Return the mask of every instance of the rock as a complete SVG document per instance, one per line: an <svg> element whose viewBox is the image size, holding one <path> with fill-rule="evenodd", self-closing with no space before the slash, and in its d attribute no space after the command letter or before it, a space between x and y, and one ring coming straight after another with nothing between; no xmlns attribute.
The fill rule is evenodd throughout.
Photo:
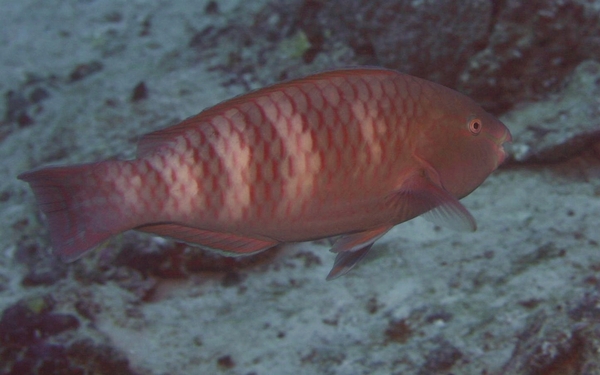
<svg viewBox="0 0 600 375"><path fill-rule="evenodd" d="M22 285L27 286L51 285L64 278L67 274L67 264L61 261L55 256L51 255L36 243L28 242L19 244L15 253L15 258L19 263L23 264L27 267L27 271L22 280Z"/></svg>
<svg viewBox="0 0 600 375"><path fill-rule="evenodd" d="M25 120L30 118L27 111L29 104L24 94L22 92L10 90L5 94L6 106L5 122L17 122L21 125L26 125L31 123L31 120Z"/></svg>
<svg viewBox="0 0 600 375"><path fill-rule="evenodd" d="M451 369L453 365L463 357L463 355L460 350L455 347L444 339L440 338L436 348L432 350L426 355L425 362L420 371L419 374L428 375L438 372L446 371Z"/></svg>
<svg viewBox="0 0 600 375"><path fill-rule="evenodd" d="M456 86L461 71L466 68L470 57L487 45L490 30L493 26L493 10L492 2L485 0L473 0L457 2L439 1L434 2L377 0L373 1L357 0L338 0L325 2L320 21L324 34L331 34L330 38L336 39L350 46L356 55L358 63L380 65L412 74L452 87Z"/></svg>
<svg viewBox="0 0 600 375"><path fill-rule="evenodd" d="M42 101L50 97L50 95L49 91L42 87L35 87L31 92L29 95L29 101L34 104L40 103Z"/></svg>
<svg viewBox="0 0 600 375"><path fill-rule="evenodd" d="M49 297L40 297L21 301L3 311L0 321L0 346L13 347L26 347L39 343L42 339L59 334L64 331L77 329L79 326L79 321L74 315L52 312L54 301Z"/></svg>
<svg viewBox="0 0 600 375"><path fill-rule="evenodd" d="M119 374L122 375L138 375L139 373L130 367L129 361L124 353L109 345L102 343L97 343L87 337L74 342L67 348L68 356L73 366L77 364L85 368L90 374L107 375Z"/></svg>
<svg viewBox="0 0 600 375"><path fill-rule="evenodd" d="M551 375L566 374L600 374L600 363L597 354L600 349L600 328L597 323L588 322L576 324L569 321L564 314L548 314L542 311L531 316L527 325L519 336L517 344L510 359L502 369L502 374L547 374Z"/></svg>
<svg viewBox="0 0 600 375"><path fill-rule="evenodd" d="M499 113L524 100L537 99L559 89L563 80L583 59L600 59L600 39L596 38L600 30L600 15L597 11L597 3L585 0L489 1L472 0L459 2L433 1L354 0L350 1L327 1L320 16L320 25L331 38L351 46L358 62L385 66L425 78L462 91L493 112Z"/></svg>
<svg viewBox="0 0 600 375"><path fill-rule="evenodd" d="M493 19L485 45L482 50L469 58L469 65L461 75L458 88L495 113L500 113L523 101L536 100L560 89L563 81L585 59L600 59L600 15L597 1L579 0L538 0L530 1L508 0L506 1L489 1L494 4Z"/></svg>
<svg viewBox="0 0 600 375"><path fill-rule="evenodd" d="M99 61L92 61L90 62L77 65L71 72L69 76L70 81L73 82L81 80L100 71L104 68L103 64Z"/></svg>
<svg viewBox="0 0 600 375"><path fill-rule="evenodd" d="M600 141L600 67L600 63L590 60L580 64L574 72L563 90L544 101L529 104L505 114L501 119L510 129L513 137L513 142L508 149L511 160L518 162L555 162L564 160L581 152L585 149Z"/></svg>
<svg viewBox="0 0 600 375"><path fill-rule="evenodd" d="M4 121L8 124L15 123L20 127L25 127L31 125L35 122L34 116L43 110L41 104L44 100L48 99L51 95L49 91L41 85L51 83L51 78L43 79L37 79L32 77L28 77L28 82L26 82L19 87L5 92L5 109Z"/></svg>
<svg viewBox="0 0 600 375"><path fill-rule="evenodd" d="M258 12L239 7L230 17L230 21L196 32L189 45L216 63L213 68L234 74L233 82L242 80L249 88L326 69L351 65L373 65L387 67L437 82L465 93L494 113L501 113L524 101L538 100L560 89L564 79L585 59L600 59L600 17L594 2L583 0L520 1L514 0L500 2L472 0L458 2L397 0L337 0L327 1L305 0L287 0L276 3L269 3Z"/></svg>
<svg viewBox="0 0 600 375"><path fill-rule="evenodd" d="M131 99L132 102L135 102L143 100L148 98L148 90L147 86L144 81L140 81L134 88L132 92Z"/></svg>
<svg viewBox="0 0 600 375"><path fill-rule="evenodd" d="M51 295L23 299L3 311L0 323L0 373L9 375L40 374L81 375L91 373L100 375L111 374L134 375L138 374L129 367L129 362L123 353L111 346L103 342L97 342L77 330L81 325L76 315L54 312L57 303ZM71 331L71 338L60 333Z"/></svg>

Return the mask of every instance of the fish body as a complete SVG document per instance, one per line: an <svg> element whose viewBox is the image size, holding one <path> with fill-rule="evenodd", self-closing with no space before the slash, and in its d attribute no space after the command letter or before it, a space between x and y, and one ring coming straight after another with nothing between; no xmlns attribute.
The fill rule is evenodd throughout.
<svg viewBox="0 0 600 375"><path fill-rule="evenodd" d="M48 222L53 248L63 258L74 259L113 235L132 229L158 234L232 255L251 254L285 242L306 241L341 235L331 250L339 254L328 279L345 273L367 253L373 243L395 225L425 213L438 222L460 229L475 230L475 220L458 200L473 191L504 159L503 143L511 139L509 129L466 96L441 85L386 69L348 69L322 73L274 85L225 101L171 127L145 135L139 142L137 159L131 160L112 160L72 166L42 168L21 174L19 178L29 183Z"/></svg>

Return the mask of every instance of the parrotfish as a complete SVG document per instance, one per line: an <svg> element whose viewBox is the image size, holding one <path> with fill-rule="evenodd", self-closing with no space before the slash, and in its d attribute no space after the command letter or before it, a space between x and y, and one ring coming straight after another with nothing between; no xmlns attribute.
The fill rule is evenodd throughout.
<svg viewBox="0 0 600 375"><path fill-rule="evenodd" d="M167 237L233 256L257 253L281 244L337 237L331 249L337 255L328 280L343 275L365 256L374 243L394 226L423 214L436 223L460 230L476 230L475 219L459 201L477 188L505 159L504 143L512 140L507 127L465 95L435 83L395 71L375 68L359 68L330 71L269 86L215 105L173 126L147 134L140 139L134 160L109 160L87 164L45 167L21 174L19 178L29 183L47 220L51 243L56 253L66 260L72 260L118 233L132 229Z"/></svg>

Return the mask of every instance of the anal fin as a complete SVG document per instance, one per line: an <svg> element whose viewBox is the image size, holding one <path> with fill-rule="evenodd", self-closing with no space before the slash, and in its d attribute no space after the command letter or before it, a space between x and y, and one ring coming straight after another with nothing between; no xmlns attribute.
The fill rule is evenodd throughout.
<svg viewBox="0 0 600 375"><path fill-rule="evenodd" d="M185 242L189 244L224 254L228 256L232 256L247 255L259 252L275 246L280 242L272 240L265 240L242 236L229 233L215 232L200 229L171 223L146 225L135 229L137 230L171 238L175 240Z"/></svg>

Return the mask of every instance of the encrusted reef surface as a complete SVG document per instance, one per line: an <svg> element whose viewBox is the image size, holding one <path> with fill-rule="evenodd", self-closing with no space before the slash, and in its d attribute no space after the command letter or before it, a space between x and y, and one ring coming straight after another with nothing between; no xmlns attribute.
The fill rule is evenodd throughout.
<svg viewBox="0 0 600 375"><path fill-rule="evenodd" d="M600 145L600 0L512 1L471 0L458 2L401 0L165 1L70 0L59 2L24 0L3 3L0 20L0 223L0 374L131 374L142 375L227 374L471 374L475 375L600 374ZM514 135L508 162L463 202L479 221L476 233L456 233L418 219L399 225L377 243L372 254L350 274L328 283L324 279L334 259L326 243L293 244L246 258L225 258L174 242L137 233L124 233L74 263L61 263L51 252L45 227L28 186L15 178L21 172L40 165L86 162L111 157L132 158L138 136L176 122L222 100L266 84L332 68L358 65L384 66L433 80L467 93L505 122Z"/></svg>

